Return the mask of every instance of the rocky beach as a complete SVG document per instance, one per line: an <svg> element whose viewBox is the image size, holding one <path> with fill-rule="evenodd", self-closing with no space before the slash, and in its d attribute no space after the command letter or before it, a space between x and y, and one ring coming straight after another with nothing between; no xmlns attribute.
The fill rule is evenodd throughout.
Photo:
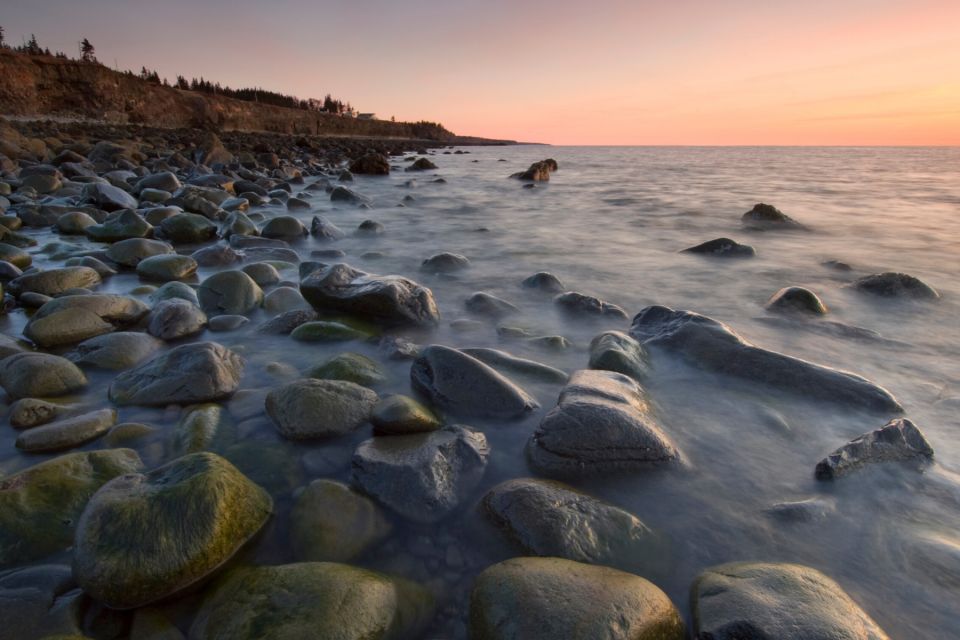
<svg viewBox="0 0 960 640"><path fill-rule="evenodd" d="M874 186L894 217L918 203L884 196L910 180L883 154L832 152L452 146L443 140L162 128L123 124L21 120L0 123L0 281L3 287L0 384L6 395L0 458L0 639L509 638L607 638L628 640L949 637L960 621L955 605L960 567L958 466L957 269L938 248L918 250L923 225L908 230L848 199L845 218L820 206L854 196L855 187L836 181L836 167L882 177ZM926 172L925 206L956 212L956 176L930 167L957 166L956 150L916 152L913 172ZM782 180L779 162L825 190L802 191ZM960 240L956 219L940 229L945 248Z"/></svg>

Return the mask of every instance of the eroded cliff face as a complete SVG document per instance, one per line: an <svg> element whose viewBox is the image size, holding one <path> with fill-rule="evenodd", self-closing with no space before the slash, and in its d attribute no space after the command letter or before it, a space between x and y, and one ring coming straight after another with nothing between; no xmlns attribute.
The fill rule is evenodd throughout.
<svg viewBox="0 0 960 640"><path fill-rule="evenodd" d="M102 65L42 56L32 56L0 49L0 113L17 116L46 116L77 117L117 123L143 124L158 127L185 128L210 128L225 131L264 131L293 134L414 138L434 140L455 140L452 133L434 126L373 120L358 120L303 110L272 106L164 87L110 69Z"/></svg>

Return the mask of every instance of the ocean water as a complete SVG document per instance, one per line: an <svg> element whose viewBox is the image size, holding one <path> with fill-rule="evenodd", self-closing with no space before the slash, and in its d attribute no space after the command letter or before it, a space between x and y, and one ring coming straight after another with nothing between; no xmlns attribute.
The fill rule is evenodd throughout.
<svg viewBox="0 0 960 640"><path fill-rule="evenodd" d="M331 204L321 192L303 221L318 212L348 232L368 218L385 224L385 234L322 244L310 238L294 246L305 260L314 249L341 248L349 264L369 272L410 276L433 290L443 319L436 331L407 333L413 341L461 347L490 346L570 371L586 367L589 339L604 329L628 330L629 321L572 319L558 313L549 295L522 289L519 282L536 271L552 271L571 289L618 304L631 315L652 303L695 311L722 321L754 344L864 376L892 391L935 449L935 463L922 471L880 464L835 482L818 482L812 474L817 461L852 438L882 426L886 420L790 394L705 373L662 353L653 353L653 374L645 384L659 420L684 454L682 467L568 483L630 511L661 536L665 550L655 563L629 567L662 587L690 621L689 589L698 572L717 563L744 560L797 562L817 568L836 580L894 638L949 638L960 628L960 265L960 148L630 148L514 146L466 149L465 155L434 154L438 171L357 178L351 187L372 199L371 209ZM545 412L555 405L560 386L516 378L543 406L525 421L469 421L488 436L492 459L481 486L462 508L434 527L412 526L396 517L393 537L358 563L425 582L442 596L440 610L430 637L463 637L468 587L480 569L516 553L476 511L484 491L505 479L535 475L526 465L523 446ZM292 562L287 537L288 513L294 488L320 476L347 480L351 451L370 431L331 442L291 445L280 440L266 416L237 421L236 440L279 452L288 481L271 488L278 510L269 528L239 560L266 563ZM251 330L197 336L242 349L248 361L242 389L265 389L281 383L266 371L276 361L302 369L348 349L381 359L374 344L309 344L257 335ZM770 322L763 305L776 290L794 284L813 289L830 308L829 320L878 332L883 339L861 340ZM463 301L474 291L486 291L515 303L522 312L499 323L569 339L570 349L552 350L498 337L494 321L466 333L450 326L451 321L470 317ZM847 287L860 275L899 270L921 278L942 294L932 303L869 298ZM142 421L164 428L137 448L150 465L170 458L170 436L178 411L123 408L120 421ZM757 202L771 203L810 228L808 232L756 232L743 229L739 217ZM682 249L723 235L756 247L756 258L727 260L680 253ZM774 503L820 498L834 507L827 516L810 521L787 522L766 512ZM471 266L451 277L420 272L421 261L442 250L464 254ZM549 182L528 190L507 175L548 156L560 164ZM379 392L410 394L409 362L383 361L391 379ZM44 458L15 453L10 437L0 440L0 470L9 472ZM110 375L95 372L84 401L104 404ZM123 273L110 279L102 290L128 292L140 282ZM5 333L18 334L26 319L19 310L3 320ZM252 476L262 461L254 455L245 468ZM843 261L853 268L842 272L823 263ZM249 328L269 317L261 310Z"/></svg>

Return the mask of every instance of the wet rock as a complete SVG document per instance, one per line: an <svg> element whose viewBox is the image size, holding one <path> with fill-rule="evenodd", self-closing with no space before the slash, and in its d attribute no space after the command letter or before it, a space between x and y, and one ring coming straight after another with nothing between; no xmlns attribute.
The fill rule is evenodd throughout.
<svg viewBox="0 0 960 640"><path fill-rule="evenodd" d="M71 344L111 332L120 327L133 324L145 316L149 308L138 300L124 296L109 294L92 294L79 296L68 296L51 300L39 308L23 331L24 335L39 346L50 347Z"/></svg>
<svg viewBox="0 0 960 640"><path fill-rule="evenodd" d="M115 242L132 238L143 238L149 236L154 228L134 210L125 210L109 218L102 223L89 226L84 230L87 237L91 240L97 242Z"/></svg>
<svg viewBox="0 0 960 640"><path fill-rule="evenodd" d="M551 173L558 170L558 165L556 161L552 159L547 159L542 161L534 162L526 171L513 174L510 177L519 179L525 181L549 181Z"/></svg>
<svg viewBox="0 0 960 640"><path fill-rule="evenodd" d="M822 520L832 515L836 511L833 503L825 499L817 498L808 498L810 499L775 503L765 510L768 515L779 520L787 522L810 522Z"/></svg>
<svg viewBox="0 0 960 640"><path fill-rule="evenodd" d="M67 416L76 412L75 408L69 405L63 405L32 398L23 398L13 403L10 407L8 416L11 426L18 429L34 427L48 423L57 418Z"/></svg>
<svg viewBox="0 0 960 640"><path fill-rule="evenodd" d="M99 208L105 211L115 211L125 209L136 209L138 205L136 198L119 188L105 183L97 182L86 185L83 190L83 197L88 201L94 204Z"/></svg>
<svg viewBox="0 0 960 640"><path fill-rule="evenodd" d="M195 453L177 459L148 473L122 476L104 485L90 500L77 525L74 548L74 574L81 587L94 598L113 608L128 609L142 606L174 594L211 574L239 550L266 522L272 511L272 500L264 490L250 481L226 460L210 453ZM139 541L138 545L129 545L131 540Z"/></svg>
<svg viewBox="0 0 960 640"><path fill-rule="evenodd" d="M782 288L771 297L765 305L765 309L772 312L790 314L802 314L823 315L827 313L827 308L816 294L808 289L797 286Z"/></svg>
<svg viewBox="0 0 960 640"><path fill-rule="evenodd" d="M291 543L297 560L347 562L363 554L366 550L383 541L391 532L392 526L379 507L370 499L357 493L344 484L336 481L322 479L311 482L297 497L290 514L291 522Z"/></svg>
<svg viewBox="0 0 960 640"><path fill-rule="evenodd" d="M201 308L209 315L227 314L232 315L244 315L260 307L263 301L263 291L245 272L233 270L216 273L205 279L198 290L198 296Z"/></svg>
<svg viewBox="0 0 960 640"><path fill-rule="evenodd" d="M545 292L554 293L559 293L563 292L567 289L562 282L554 275L548 272L538 272L521 281L522 286L526 288L538 289Z"/></svg>
<svg viewBox="0 0 960 640"><path fill-rule="evenodd" d="M196 292L191 286L182 282L172 281L164 284L151 293L150 297L151 301L155 304L168 299L181 299L186 300L198 306L199 302Z"/></svg>
<svg viewBox="0 0 960 640"><path fill-rule="evenodd" d="M866 465L875 463L912 461L924 463L933 458L934 451L920 430L909 419L894 419L881 428L865 434L851 441L822 460L817 464L815 474L818 480L838 479Z"/></svg>
<svg viewBox="0 0 960 640"><path fill-rule="evenodd" d="M400 276L378 276L359 271L345 264L335 264L315 271L301 281L300 290L305 299L317 309L343 312L390 325L434 326L439 320L439 312L429 289Z"/></svg>
<svg viewBox="0 0 960 640"><path fill-rule="evenodd" d="M271 640L298 640L306 638L348 640L384 640L419 637L433 613L432 599L427 591L415 584L344 564L308 562L275 566L264 566L236 569L218 582L199 610L189 632L190 640L259 640L267 629Z"/></svg>
<svg viewBox="0 0 960 640"><path fill-rule="evenodd" d="M303 342L335 342L357 340L364 340L370 338L371 334L355 328L341 322L316 320L301 324L291 331L290 337L295 340Z"/></svg>
<svg viewBox="0 0 960 640"><path fill-rule="evenodd" d="M193 252L190 256L200 267L219 267L231 265L236 263L242 261L244 256L230 247L225 245L216 244L211 246L204 247Z"/></svg>
<svg viewBox="0 0 960 640"><path fill-rule="evenodd" d="M575 315L608 317L615 319L624 319L628 317L626 313L621 307L594 297L571 291L561 294L554 298L554 302L565 312Z"/></svg>
<svg viewBox="0 0 960 640"><path fill-rule="evenodd" d="M325 240L330 241L342 239L346 234L340 228L322 216L314 216L311 223L310 234L320 240Z"/></svg>
<svg viewBox="0 0 960 640"><path fill-rule="evenodd" d="M495 319L499 319L514 314L519 313L519 308L507 301L494 295L483 292L475 292L465 300L465 306L468 311L475 314Z"/></svg>
<svg viewBox="0 0 960 640"><path fill-rule="evenodd" d="M571 640L602 638L608 640L683 640L686 636L681 616L666 594L644 578L607 567L589 565L560 558L514 558L489 567L477 577L470 599L470 639L475 640L548 640L560 638Z"/></svg>
<svg viewBox="0 0 960 640"><path fill-rule="evenodd" d="M9 282L7 287L9 292L17 296L30 292L54 297L71 289L90 288L100 284L102 278L95 270L88 267L77 266L53 269L25 274Z"/></svg>
<svg viewBox="0 0 960 640"><path fill-rule="evenodd" d="M220 315L208 320L207 326L210 331L217 332L225 332L235 330L251 322L248 317L237 315Z"/></svg>
<svg viewBox="0 0 960 640"><path fill-rule="evenodd" d="M204 216L191 213L183 213L166 218L160 223L159 228L164 238L175 244L192 244L204 242L215 238L218 230L217 226Z"/></svg>
<svg viewBox="0 0 960 640"><path fill-rule="evenodd" d="M268 313L275 314L297 309L310 309L309 303L304 299L299 290L293 287L279 287L272 290L265 296L263 306Z"/></svg>
<svg viewBox="0 0 960 640"><path fill-rule="evenodd" d="M153 281L164 282L175 280L182 280L188 278L196 273L198 266L197 262L192 257L175 254L165 254L149 257L139 262L136 268L138 276L144 279Z"/></svg>
<svg viewBox="0 0 960 640"><path fill-rule="evenodd" d="M531 465L542 472L554 475L575 475L643 470L659 463L676 462L680 457L678 450L654 419L642 388L633 379L615 372L591 370L581 370L574 373L560 395L557 406L547 413L528 442L527 453Z"/></svg>
<svg viewBox="0 0 960 640"><path fill-rule="evenodd" d="M346 434L358 428L368 420L371 410L378 398L376 392L351 382L335 380L301 379L289 383L270 392L266 397L265 406L267 413L280 433L288 439L299 440L332 437Z"/></svg>
<svg viewBox="0 0 960 640"><path fill-rule="evenodd" d="M390 171L389 161L384 155L374 152L366 154L355 160L350 165L349 170L352 174L367 175L388 175Z"/></svg>
<svg viewBox="0 0 960 640"><path fill-rule="evenodd" d="M379 235L385 232L385 228L383 224L373 220L364 220L358 225L356 234L360 236L374 236Z"/></svg>
<svg viewBox="0 0 960 640"><path fill-rule="evenodd" d="M221 406L215 402L187 407L176 427L174 437L174 448L176 455L201 452L213 448L218 440L223 440L225 429L221 428L223 423L223 411Z"/></svg>
<svg viewBox="0 0 960 640"><path fill-rule="evenodd" d="M146 189L156 189L166 191L172 193L178 190L182 186L179 180L173 172L163 171L146 176L140 179L136 184L134 188L135 192L140 193Z"/></svg>
<svg viewBox="0 0 960 640"><path fill-rule="evenodd" d="M695 365L708 370L757 382L789 392L801 394L810 399L820 400L880 412L902 412L902 407L888 391L859 376L812 363L752 345L722 323L689 311L676 311L660 305L644 308L634 319L629 333L648 348L652 346L676 353Z"/></svg>
<svg viewBox="0 0 960 640"><path fill-rule="evenodd" d="M753 257L756 253L752 246L740 244L729 238L721 237L683 250L683 252L720 257L732 257L736 258Z"/></svg>
<svg viewBox="0 0 960 640"><path fill-rule="evenodd" d="M428 433L373 438L360 444L352 459L351 483L362 491L407 519L422 523L436 523L458 506L478 485L484 473L489 455L489 449L484 434L459 426L452 426Z"/></svg>
<svg viewBox="0 0 960 640"><path fill-rule="evenodd" d="M77 345L74 350L69 356L70 360L76 363L111 370L123 370L137 365L153 355L163 346L163 342L146 333L134 332L114 332L86 340Z"/></svg>
<svg viewBox="0 0 960 640"><path fill-rule="evenodd" d="M149 334L163 340L168 341L196 334L202 331L207 324L207 315L193 303L180 299L163 300L155 306L150 314L147 330Z"/></svg>
<svg viewBox="0 0 960 640"><path fill-rule="evenodd" d="M456 415L510 419L522 417L539 406L536 400L521 388L489 366L479 360L460 351L440 345L432 345L422 350L412 365L410 375L413 388L431 400L432 404Z"/></svg>
<svg viewBox="0 0 960 640"><path fill-rule="evenodd" d="M156 357L134 369L122 373L114 379L109 388L109 396L112 401L121 405L164 406L170 404L192 404L218 400L227 397L238 388L245 361L239 355L217 343L206 342L181 345Z"/></svg>
<svg viewBox="0 0 960 640"><path fill-rule="evenodd" d="M378 401L371 411L370 420L374 427L374 435L404 435L434 431L441 427L441 422L429 409L410 397L399 395L393 395Z"/></svg>
<svg viewBox="0 0 960 640"><path fill-rule="evenodd" d="M80 211L74 211L58 216L55 226L58 232L65 235L84 235L87 228L97 224L97 221L87 213Z"/></svg>
<svg viewBox="0 0 960 640"><path fill-rule="evenodd" d="M513 374L521 375L546 382L565 383L569 377L565 372L550 366L531 360L517 357L504 351L487 348L466 348L459 351L479 360L492 367Z"/></svg>
<svg viewBox="0 0 960 640"><path fill-rule="evenodd" d="M235 211L229 215L223 224L222 231L223 237L228 238L235 236L255 236L259 235L259 230L255 223L245 214L239 211Z"/></svg>
<svg viewBox="0 0 960 640"><path fill-rule="evenodd" d="M426 157L421 157L414 161L410 166L405 169L406 172L417 171L436 170L438 167Z"/></svg>
<svg viewBox="0 0 960 640"><path fill-rule="evenodd" d="M143 260L152 256L175 253L173 247L168 243L157 240L138 238L132 238L112 244L107 250L106 254L108 258L119 265L134 268Z"/></svg>
<svg viewBox="0 0 960 640"><path fill-rule="evenodd" d="M803 640L815 638L837 638L863 640L888 640L888 636L875 623L843 590L837 583L814 569L794 564L776 563L750 563L745 562L721 565L707 570L697 578L690 593L696 638L714 638L718 640L738 640L742 638L775 638L779 640Z"/></svg>
<svg viewBox="0 0 960 640"><path fill-rule="evenodd" d="M290 197L286 202L286 206L288 210L293 211L302 211L309 210L311 207L310 203L306 200L298 197Z"/></svg>
<svg viewBox="0 0 960 640"><path fill-rule="evenodd" d="M92 268L100 275L102 279L115 275L117 271L102 261L92 256L76 256L65 261L64 266L86 266Z"/></svg>
<svg viewBox="0 0 960 640"><path fill-rule="evenodd" d="M260 325L257 329L257 333L279 335L287 335L303 324L317 320L318 314L311 309L298 309L281 313L274 318Z"/></svg>
<svg viewBox="0 0 960 640"><path fill-rule="evenodd" d="M118 476L138 471L143 465L135 451L128 449L107 450L71 453L48 460L0 480L0 566L23 563L52 554L70 546L73 540L75 523L88 500L102 484Z"/></svg>
<svg viewBox="0 0 960 640"><path fill-rule="evenodd" d="M363 355L357 353L345 352L331 358L317 366L310 369L306 375L312 378L334 380L345 380L363 386L370 387L385 382L386 374L377 362Z"/></svg>
<svg viewBox="0 0 960 640"><path fill-rule="evenodd" d="M73 580L69 566L48 564L14 569L0 573L0 618L5 622L0 629L0 640L21 640L38 639L59 640L82 639L81 629L87 601Z"/></svg>
<svg viewBox="0 0 960 640"><path fill-rule="evenodd" d="M278 216L269 220L260 231L260 235L265 238L288 240L299 239L309 234L307 228L296 218L292 216Z"/></svg>
<svg viewBox="0 0 960 640"><path fill-rule="evenodd" d="M371 201L366 197L343 186L335 186L330 193L330 200L333 202L342 202L361 205L363 204L367 204Z"/></svg>
<svg viewBox="0 0 960 640"><path fill-rule="evenodd" d="M940 297L938 292L918 278L904 273L886 272L866 276L855 281L851 286L859 291L881 297L922 300L935 300Z"/></svg>
<svg viewBox="0 0 960 640"><path fill-rule="evenodd" d="M255 263L246 265L240 269L252 278L257 285L263 287L277 284L282 279L276 267L271 264L264 262Z"/></svg>
<svg viewBox="0 0 960 640"><path fill-rule="evenodd" d="M22 451L29 452L52 452L76 447L93 440L103 435L115 424L117 415L116 410L112 409L100 410L60 420L47 424L29 429L21 433L16 440L16 447Z"/></svg>
<svg viewBox="0 0 960 640"><path fill-rule="evenodd" d="M20 269L26 269L32 265L32 256L21 248L4 243L0 243L0 259Z"/></svg>
<svg viewBox="0 0 960 640"><path fill-rule="evenodd" d="M87 379L79 368L67 359L55 355L32 352L25 352L8 356L0 361L0 384L11 399L34 397L56 397L70 394L87 386Z"/></svg>
<svg viewBox="0 0 960 640"><path fill-rule="evenodd" d="M754 230L802 230L807 228L804 225L785 214L775 207L771 205L762 203L757 203L751 210L744 214L741 218L742 223L746 228Z"/></svg>
<svg viewBox="0 0 960 640"><path fill-rule="evenodd" d="M470 263L466 257L460 254L456 254L447 252L443 252L432 256L424 260L421 265L421 270L432 273L448 273L453 272L467 268Z"/></svg>
<svg viewBox="0 0 960 640"><path fill-rule="evenodd" d="M644 380L649 372L648 356L643 346L624 332L608 331L595 336L590 343L589 368L619 372L638 381Z"/></svg>

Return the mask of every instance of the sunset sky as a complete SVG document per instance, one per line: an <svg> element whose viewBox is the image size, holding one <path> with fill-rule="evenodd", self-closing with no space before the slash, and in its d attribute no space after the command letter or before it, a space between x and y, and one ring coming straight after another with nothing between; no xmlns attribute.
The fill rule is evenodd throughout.
<svg viewBox="0 0 960 640"><path fill-rule="evenodd" d="M77 39L90 38L102 63L139 70L143 64L169 78L199 76L233 86L257 86L305 97L322 97L327 91L383 118L439 120L456 133L562 144L920 144L960 144L960 0L680 0L676 2L532 0L278 0L267 2L212 0L4 0L0 21L13 45L35 32L41 45L75 54Z"/></svg>

